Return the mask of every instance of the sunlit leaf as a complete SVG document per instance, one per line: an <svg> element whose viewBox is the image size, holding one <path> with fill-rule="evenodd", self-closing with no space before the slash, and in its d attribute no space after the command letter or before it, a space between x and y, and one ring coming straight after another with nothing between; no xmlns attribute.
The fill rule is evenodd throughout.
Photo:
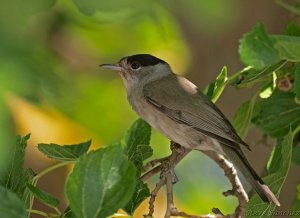
<svg viewBox="0 0 300 218"><path fill-rule="evenodd" d="M18 197L16 194L0 185L0 217L7 218L23 218L27 217L27 215L24 204L23 203Z"/></svg>
<svg viewBox="0 0 300 218"><path fill-rule="evenodd" d="M269 37L264 28L263 24L259 23L254 26L252 30L248 33L246 33L240 41L239 51L241 60L247 65L251 66L255 69L261 69L270 65L272 65L282 60L279 56L278 51L274 47L275 40L273 38Z"/></svg>
<svg viewBox="0 0 300 218"><path fill-rule="evenodd" d="M218 98L219 98L223 91L225 87L225 83L227 80L227 67L223 67L220 73L217 77L215 81L207 86L204 91L205 94L214 102L216 102Z"/></svg>
<svg viewBox="0 0 300 218"><path fill-rule="evenodd" d="M269 161L269 175L263 178L264 181L278 198L284 182L288 173L291 161L291 157L293 138L293 134L291 131L280 140L279 139L277 145L273 148L275 149L271 158ZM271 203L263 203L259 196L256 193L250 200L247 205L247 211L246 213L248 218L253 217L260 217L262 218L273 217L272 211L275 209L275 205Z"/></svg>
<svg viewBox="0 0 300 218"><path fill-rule="evenodd" d="M286 63L286 61L281 61L272 65L269 65L259 70L257 70L251 67L247 67L241 71L239 72L239 76L232 81L231 84L232 85L240 88L249 87L253 85L255 83L263 81L267 79L272 80L272 74L273 72L278 70L283 67Z"/></svg>
<svg viewBox="0 0 300 218"><path fill-rule="evenodd" d="M116 212L120 208L125 206L128 202L133 194L136 182L136 173L135 168L131 162L127 158L119 146L109 146L109 147L91 152L80 157L75 165L71 174L70 174L65 187L67 197L69 201L70 207L74 214L79 217L86 218L93 217L98 218L106 217Z"/></svg>
<svg viewBox="0 0 300 218"><path fill-rule="evenodd" d="M85 142L77 144L69 145L59 145L51 143L49 144L38 144L38 149L43 153L49 157L57 160L66 161L75 160L87 152L91 144L91 140Z"/></svg>
<svg viewBox="0 0 300 218"><path fill-rule="evenodd" d="M58 207L60 201L53 196L37 187L34 186L30 184L28 184L27 187L30 191L35 197L37 199L41 202L49 206L54 208Z"/></svg>
<svg viewBox="0 0 300 218"><path fill-rule="evenodd" d="M275 71L272 75L272 79L271 81L267 81L261 85L261 87L259 91L259 97L263 99L268 98L271 96L276 87L276 83L277 77Z"/></svg>

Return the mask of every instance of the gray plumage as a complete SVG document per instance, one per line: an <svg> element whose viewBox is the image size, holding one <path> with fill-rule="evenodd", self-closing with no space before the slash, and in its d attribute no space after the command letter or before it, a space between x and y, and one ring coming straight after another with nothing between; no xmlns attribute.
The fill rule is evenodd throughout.
<svg viewBox="0 0 300 218"><path fill-rule="evenodd" d="M125 85L128 96L128 100L136 112L153 127L173 141L183 146L198 150L213 150L227 157L243 174L254 189L265 202L272 202L278 206L281 205L270 189L263 182L253 169L247 160L240 147L242 145L250 149L248 145L240 138L228 120L218 108L191 82L183 77L178 76L174 74L168 64L164 61L153 56L144 54L122 58L117 64L111 65L106 64L101 66L111 69L119 71Z"/></svg>

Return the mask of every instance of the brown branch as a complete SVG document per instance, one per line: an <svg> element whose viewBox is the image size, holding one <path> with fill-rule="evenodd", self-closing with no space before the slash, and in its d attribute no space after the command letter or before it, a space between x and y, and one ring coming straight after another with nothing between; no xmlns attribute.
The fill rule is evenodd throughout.
<svg viewBox="0 0 300 218"><path fill-rule="evenodd" d="M167 200L167 210L166 208L165 218L167 218L171 216L172 214L172 209L174 208L173 195L173 181L172 183L173 178L171 177L173 177L171 173L169 172L166 176L166 184Z"/></svg>
<svg viewBox="0 0 300 218"><path fill-rule="evenodd" d="M235 169L232 164L228 161L221 155L213 151L201 151L215 161L219 167L223 169L226 177L228 178L232 185L232 189L222 193L225 196L233 195L238 198L239 204L234 214L230 215L225 215L217 208L213 208L212 211L215 215L191 215L181 211L178 211L174 204L173 199L173 184L178 181L177 177L175 173L175 167L191 150L183 147L178 144L171 142L171 147L172 153L168 157L154 160L145 165L144 169L147 170L152 167L160 163L160 165L152 169L143 175L140 179L144 181L148 179L152 176L159 172L160 172L160 181L156 185L155 189L151 192L149 204L149 211L148 216L152 217L154 210L154 203L158 192L164 184L166 185L167 197L167 207L165 215L165 218L168 218L172 216L177 216L189 218L210 218L214 217L218 218L223 217L233 217L235 218L244 217L246 210L246 206L248 201L248 197L242 186Z"/></svg>
<svg viewBox="0 0 300 218"><path fill-rule="evenodd" d="M165 183L165 180L164 179L160 179L160 180L156 185L155 189L151 192L149 203L149 212L147 216L153 217L152 216L154 212L154 203L158 192Z"/></svg>
<svg viewBox="0 0 300 218"><path fill-rule="evenodd" d="M176 143L171 142L171 146L170 146L172 151L171 155L168 156L163 158L153 160L144 165L143 170L144 171L148 170L153 164L154 167L157 163L161 163L160 165L152 169L144 174L140 177L140 180L144 182L157 173L161 171L164 164L168 163L166 167L165 165L165 168L171 169L170 167L168 168L168 166L172 166L175 168L175 166L192 150L188 149L187 149L181 146Z"/></svg>
<svg viewBox="0 0 300 218"><path fill-rule="evenodd" d="M223 169L226 177L228 178L232 185L232 190L227 191L222 194L225 196L232 195L236 196L239 202L239 204L234 215L234 217L244 217L246 212L246 207L248 200L249 202L248 196L243 187L237 175L237 173L235 169L232 164L221 155L213 151L201 151L215 161L218 165L219 167Z"/></svg>
<svg viewBox="0 0 300 218"><path fill-rule="evenodd" d="M161 171L162 166L160 165L156 167L144 174L140 177L140 180L144 182L157 173Z"/></svg>
<svg viewBox="0 0 300 218"><path fill-rule="evenodd" d="M169 157L165 157L163 158L155 159L149 162L143 166L143 168L142 172L146 172L147 171L151 168L158 164L159 163L161 163Z"/></svg>

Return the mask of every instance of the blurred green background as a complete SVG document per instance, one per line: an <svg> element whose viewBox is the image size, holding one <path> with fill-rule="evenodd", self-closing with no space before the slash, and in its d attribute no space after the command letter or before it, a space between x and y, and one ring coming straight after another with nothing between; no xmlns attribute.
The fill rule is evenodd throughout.
<svg viewBox="0 0 300 218"><path fill-rule="evenodd" d="M224 65L228 66L230 75L242 68L238 55L238 39L260 20L265 23L269 32L277 33L283 31L290 18L288 12L281 8L272 1L205 0L174 1L132 0L112 1L88 0L59 1L51 0L15 0L5 1L1 0L0 15L0 167L0 173L8 159L13 136L17 134L31 133L30 146L27 152L27 165L32 167L37 171L52 163L37 152L35 146L39 142L70 143L78 142L92 137L94 147L109 145L119 140L133 121L137 118L127 102L125 91L117 74L99 68L98 64L115 62L127 55L138 53L149 53L168 61L175 72L185 75L202 89L214 79ZM214 163L199 153L195 152L183 161L178 168L179 183L175 185L176 201L181 209L191 213L210 213L212 207L218 207L224 214L235 210L236 202L235 198L224 198L221 193L230 187L221 170L216 167ZM238 91L228 87L218 104L227 116L231 117L240 104L250 96L251 90ZM56 196L63 198L63 184L67 171L60 170L41 181L40 185ZM247 153L251 162L255 162L254 167L261 172L272 148L258 146L251 153ZM168 140L155 132L152 139L155 157L165 156L169 151ZM294 191L285 187L283 196L286 208L292 201ZM162 217L159 213L164 211L163 195L157 202L157 217ZM247 142L252 145L259 141L259 137L254 131L255 141L252 136ZM140 217L147 205L146 204L137 212L136 217ZM288 183L296 182L298 178L289 178Z"/></svg>

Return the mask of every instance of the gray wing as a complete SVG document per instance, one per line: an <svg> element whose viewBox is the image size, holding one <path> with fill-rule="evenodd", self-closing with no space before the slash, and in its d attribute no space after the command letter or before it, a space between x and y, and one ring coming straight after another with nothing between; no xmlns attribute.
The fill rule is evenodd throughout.
<svg viewBox="0 0 300 218"><path fill-rule="evenodd" d="M164 113L172 119L189 126L204 134L216 139L221 143L235 148L239 144L243 144L250 150L249 146L239 137L230 123L218 108L202 93L198 89L195 85L185 78L173 74L158 80L154 81L144 86L143 91L144 96L150 104L151 104L156 108Z"/></svg>

